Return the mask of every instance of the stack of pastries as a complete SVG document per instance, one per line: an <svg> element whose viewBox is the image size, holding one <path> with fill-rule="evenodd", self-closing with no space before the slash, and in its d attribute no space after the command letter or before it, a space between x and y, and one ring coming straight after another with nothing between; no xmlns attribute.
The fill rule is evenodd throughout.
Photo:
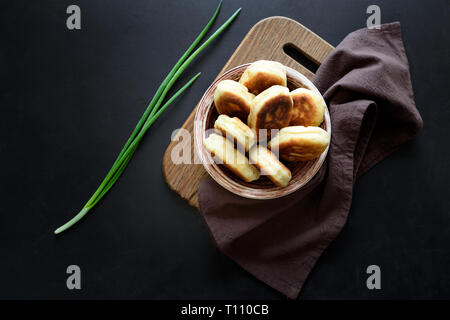
<svg viewBox="0 0 450 320"><path fill-rule="evenodd" d="M303 88L299 88L290 92L287 86L286 68L280 63L273 61L259 60L249 65L242 75L239 81L225 80L218 82L214 95L214 103L219 116L214 124L214 132L205 139L204 146L217 160L229 169L242 180L249 182L259 179L261 175L265 175L276 185L282 187L286 186L292 178L291 172L283 162L309 161L319 157L325 151L331 139L326 131L319 127L323 121L326 107L322 97L313 91Z"/></svg>

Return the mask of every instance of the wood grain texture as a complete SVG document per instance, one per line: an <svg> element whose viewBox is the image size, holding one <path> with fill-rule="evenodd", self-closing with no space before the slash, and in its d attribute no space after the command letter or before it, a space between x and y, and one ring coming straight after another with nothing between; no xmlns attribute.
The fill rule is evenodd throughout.
<svg viewBox="0 0 450 320"><path fill-rule="evenodd" d="M321 64L334 48L329 44L311 31L299 23L291 19L283 17L269 17L258 22L247 34L218 75L236 66L262 59L277 61L300 72L309 79L313 80L314 74L302 65L287 55L283 50L284 45L290 45L296 48L317 65ZM193 160L196 164L175 164L172 160L172 152L179 152L174 148L182 138L181 132L174 136L164 155L162 163L162 169L165 180L171 189L176 192L191 205L198 209L198 188L201 181L210 177L194 154L193 128L195 112L195 108L181 127L189 132L192 138L191 144L191 153Z"/></svg>

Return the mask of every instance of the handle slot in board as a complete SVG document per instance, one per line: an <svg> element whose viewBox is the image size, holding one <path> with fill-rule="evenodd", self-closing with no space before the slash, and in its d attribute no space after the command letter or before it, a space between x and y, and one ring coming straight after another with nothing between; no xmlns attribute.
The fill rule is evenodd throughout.
<svg viewBox="0 0 450 320"><path fill-rule="evenodd" d="M302 65L310 71L315 74L319 66L319 65L315 63L312 59L293 44L292 43L288 43L283 46L283 49L284 53L297 62Z"/></svg>

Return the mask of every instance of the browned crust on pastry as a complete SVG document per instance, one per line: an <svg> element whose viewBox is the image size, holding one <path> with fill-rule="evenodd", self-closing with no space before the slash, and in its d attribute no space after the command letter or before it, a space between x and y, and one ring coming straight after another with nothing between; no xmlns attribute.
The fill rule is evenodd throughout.
<svg viewBox="0 0 450 320"><path fill-rule="evenodd" d="M241 119L246 119L250 111L250 105L246 99L236 94L229 92L223 92L220 96L216 102L216 108L219 114L225 114L231 116L235 116Z"/></svg>
<svg viewBox="0 0 450 320"><path fill-rule="evenodd" d="M281 77L268 73L262 72L264 71L259 71L254 75L250 78L241 83L248 88L250 93L257 94L274 85L279 85L286 86L285 81Z"/></svg>
<svg viewBox="0 0 450 320"><path fill-rule="evenodd" d="M249 150L253 145L256 141L256 136L253 130L248 127L243 121L236 117L230 117L226 115L220 115L217 119L214 124L214 129L222 135L234 143L235 143L239 150L245 152Z"/></svg>
<svg viewBox="0 0 450 320"><path fill-rule="evenodd" d="M278 149L279 147L279 154L281 159L292 162L301 161L307 161L315 159L319 157L325 149L326 149L327 145L317 145L310 143L304 141L300 143L295 139L290 139L279 144Z"/></svg>
<svg viewBox="0 0 450 320"><path fill-rule="evenodd" d="M324 112L324 107L323 102L320 97L313 97L314 93L308 91L296 92L295 91L290 93L293 101L292 117L290 123L291 126L319 126L323 122Z"/></svg>
<svg viewBox="0 0 450 320"><path fill-rule="evenodd" d="M250 182L259 178L260 174L257 168L248 162L248 158L242 153L235 149L233 143L222 136L217 134L211 134L208 138L204 140L204 146L213 157L220 160L221 164L226 167L237 176L246 182Z"/></svg>
<svg viewBox="0 0 450 320"><path fill-rule="evenodd" d="M268 149L262 146L256 146L250 151L249 156L254 166L260 169L261 173L266 175L274 184L280 187L286 186L289 182L292 176L291 171L281 162L279 160L275 155L275 154ZM269 163L266 161L261 161L267 163L272 168L268 168L262 165L260 161L256 161L258 157L269 157ZM281 171L276 172L277 176L267 173L273 168L277 168ZM285 184L279 182L283 179L288 179ZM255 159L254 152L260 153ZM262 155L260 154L265 153Z"/></svg>
<svg viewBox="0 0 450 320"><path fill-rule="evenodd" d="M259 110L256 116L256 124L255 129L258 135L259 133L259 129L267 129L267 137L271 137L271 129L280 129L284 127L288 126L291 120L292 110L293 105L292 100L289 96L282 95L284 96L276 96L266 101L262 107Z"/></svg>
<svg viewBox="0 0 450 320"><path fill-rule="evenodd" d="M246 150L245 145L244 145L235 137L231 134L227 134L227 131L219 127L216 127L215 126L214 131L223 136L229 139L229 138L233 138L233 140L230 139L230 141L234 143L236 146L238 150L242 150L242 151Z"/></svg>
<svg viewBox="0 0 450 320"><path fill-rule="evenodd" d="M221 165L225 166L226 168L239 178L247 182L251 182L238 170L232 166L225 163L224 159L216 155L214 151L211 151L211 155L214 157L220 158L220 159L222 163Z"/></svg>
<svg viewBox="0 0 450 320"><path fill-rule="evenodd" d="M254 61L251 65L249 65L240 78L239 82L248 88L248 91L256 95L269 88L274 85L278 85L286 87L287 85L286 67L282 64L278 62L274 61L264 60Z"/></svg>
<svg viewBox="0 0 450 320"><path fill-rule="evenodd" d="M269 147L277 151L281 159L292 162L301 161L308 161L319 157L325 150L328 147L330 140L329 134L324 130L318 127L291 126L281 129L279 132L269 143Z"/></svg>

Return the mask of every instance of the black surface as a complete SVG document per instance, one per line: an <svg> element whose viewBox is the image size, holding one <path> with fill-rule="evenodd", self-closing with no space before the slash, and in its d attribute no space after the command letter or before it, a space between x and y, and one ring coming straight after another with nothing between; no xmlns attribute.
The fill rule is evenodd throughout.
<svg viewBox="0 0 450 320"><path fill-rule="evenodd" d="M203 73L192 88L155 123L123 176L107 197L77 226L56 238L51 232L78 211L98 185L162 79L208 20L217 5L216 1L87 1L2 1L0 5L0 198L0 298L95 298L158 299L171 298L254 299L258 298L285 299L282 295L256 280L215 248L199 215L166 186L161 173L161 160L173 130L180 126L250 28L262 18L279 14L296 19L336 46L349 32L365 26L367 5L380 5L382 22L400 21L410 64L417 106L424 120L424 128L417 138L361 178L355 188L353 203L346 227L321 258L299 296L304 299L450 298L450 246L449 133L450 107L448 89L450 81L449 49L450 1L275 1L271 0L237 1L226 0L215 28L242 5L243 11L227 32L195 60L180 80L178 87L198 71ZM68 4L78 4L82 11L82 30L70 32L65 26ZM380 265L382 273L382 290L367 291L365 268L371 264ZM66 266L78 264L82 270L82 290L69 291L66 287Z"/></svg>

